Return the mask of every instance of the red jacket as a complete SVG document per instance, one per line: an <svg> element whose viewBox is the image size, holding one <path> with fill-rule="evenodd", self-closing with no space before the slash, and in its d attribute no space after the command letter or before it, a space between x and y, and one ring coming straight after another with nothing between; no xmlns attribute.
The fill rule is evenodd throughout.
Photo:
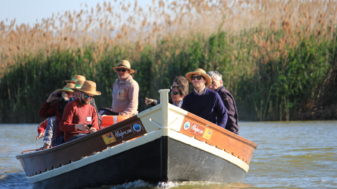
<svg viewBox="0 0 337 189"><path fill-rule="evenodd" d="M63 113L62 119L60 124L60 128L64 133L64 140L67 141L74 136L81 133L89 133L89 131L82 131L75 129L75 125L78 124L92 124L92 126L98 130L99 130L98 119L98 115L96 111L95 107L89 104L81 104L78 100L74 100L76 101L69 102L66 106Z"/></svg>
<svg viewBox="0 0 337 189"><path fill-rule="evenodd" d="M61 101L56 101L49 103L45 102L41 107L39 111L39 114L41 118L47 118L52 116L56 116L55 123L56 127L55 132L55 137L62 136L63 134L59 127L60 121L62 117L64 106L69 102L60 100Z"/></svg>

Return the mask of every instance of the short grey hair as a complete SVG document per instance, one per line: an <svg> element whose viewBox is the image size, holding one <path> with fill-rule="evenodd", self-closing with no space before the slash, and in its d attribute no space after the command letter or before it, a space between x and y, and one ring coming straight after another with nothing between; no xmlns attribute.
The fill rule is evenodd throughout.
<svg viewBox="0 0 337 189"><path fill-rule="evenodd" d="M221 74L217 71L209 71L208 74L211 78L213 78L217 80L222 80L222 74Z"/></svg>

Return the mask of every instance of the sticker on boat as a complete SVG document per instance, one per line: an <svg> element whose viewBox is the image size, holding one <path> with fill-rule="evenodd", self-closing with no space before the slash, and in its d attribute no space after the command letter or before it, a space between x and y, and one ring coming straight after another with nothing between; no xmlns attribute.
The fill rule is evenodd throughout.
<svg viewBox="0 0 337 189"><path fill-rule="evenodd" d="M188 121L184 123L184 130L188 130L190 127L190 121L189 123Z"/></svg>

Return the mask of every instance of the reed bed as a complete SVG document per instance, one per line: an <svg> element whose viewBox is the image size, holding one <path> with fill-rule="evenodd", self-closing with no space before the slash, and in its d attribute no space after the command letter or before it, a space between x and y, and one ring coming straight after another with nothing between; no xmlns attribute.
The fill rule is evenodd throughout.
<svg viewBox="0 0 337 189"><path fill-rule="evenodd" d="M302 117L296 112L304 112L310 103L318 98L319 87L327 78L327 74L335 66L336 43L337 1L330 0L313 0L309 1L299 0L288 1L284 0L272 1L263 0L249 1L239 0L235 1L215 0L188 0L172 1L154 0L146 5L140 5L138 1L129 1L115 0L103 2L94 7L86 7L77 13L70 11L47 18L33 25L22 24L18 26L14 21L0 21L0 94L2 99L0 122L17 121L16 116L21 114L23 122L33 122L39 120L36 112L39 106L51 91L62 86L64 80L75 74L84 74L89 79L96 81L103 95L97 99L99 106L109 106L111 102L111 86L116 76L110 68L120 59L130 59L138 73L134 76L141 86L140 103L146 96L157 97L158 88L168 87L174 76L181 75L198 67L208 70L219 70L224 76L224 84L236 96L242 120L281 120L298 119ZM141 109L146 108L141 104Z"/></svg>

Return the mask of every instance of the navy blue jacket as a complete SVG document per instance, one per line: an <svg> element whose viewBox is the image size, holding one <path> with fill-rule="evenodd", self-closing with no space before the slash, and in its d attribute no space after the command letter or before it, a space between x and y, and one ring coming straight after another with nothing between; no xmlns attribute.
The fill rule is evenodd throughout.
<svg viewBox="0 0 337 189"><path fill-rule="evenodd" d="M224 128L226 127L227 119L228 119L227 110L222 101L218 93L217 92L207 88L206 89L204 93L205 94L199 95L194 91L190 93L190 94L184 97L182 106L181 108L196 115L216 124Z"/></svg>

